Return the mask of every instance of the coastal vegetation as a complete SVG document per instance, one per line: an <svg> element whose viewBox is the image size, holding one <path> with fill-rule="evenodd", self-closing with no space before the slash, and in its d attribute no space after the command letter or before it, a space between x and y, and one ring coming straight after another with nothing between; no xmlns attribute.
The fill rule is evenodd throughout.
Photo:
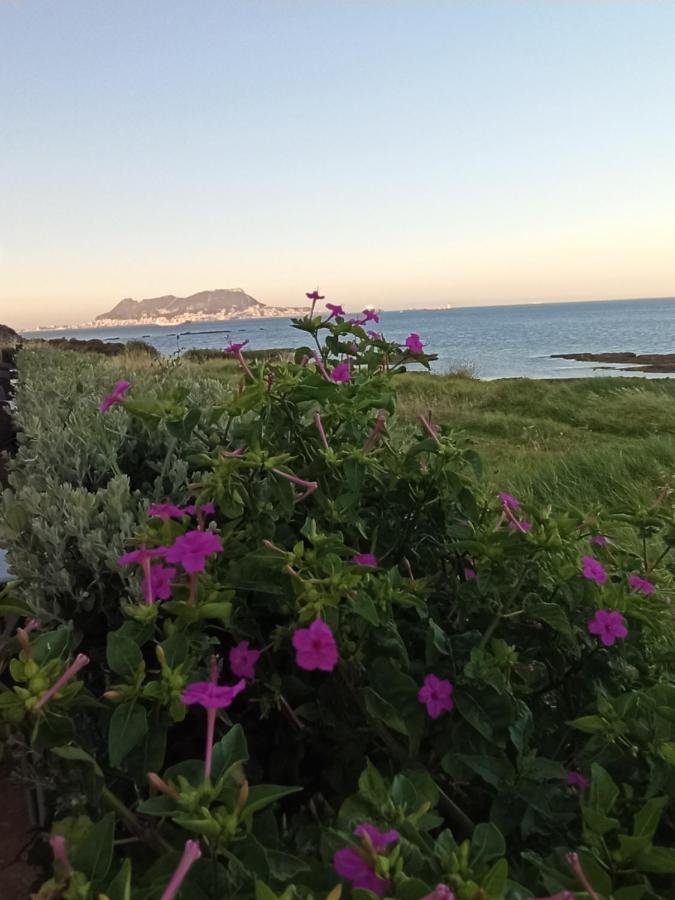
<svg viewBox="0 0 675 900"><path fill-rule="evenodd" d="M17 454L10 468L0 533L17 580L2 598L2 612L22 617L2 659L0 702L7 755L23 761L23 777L42 791L50 837L47 877L38 900L155 900L396 898L402 900L522 900L529 897L655 900L670 893L675 872L675 635L673 630L675 386L669 382L603 378L572 382L478 381L465 375L435 376L408 372L431 361L417 334L400 346L381 337L372 311L356 322L329 305L329 313L295 321L308 340L305 349L255 357L239 344L229 345L227 359L154 359L139 352L107 358L36 346L18 352Z"/></svg>

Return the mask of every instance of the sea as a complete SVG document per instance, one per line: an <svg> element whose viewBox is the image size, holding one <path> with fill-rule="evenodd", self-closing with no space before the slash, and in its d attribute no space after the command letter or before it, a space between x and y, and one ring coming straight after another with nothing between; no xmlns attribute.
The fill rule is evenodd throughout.
<svg viewBox="0 0 675 900"><path fill-rule="evenodd" d="M617 366L551 358L553 354L621 352L650 353L675 353L675 298L658 299L532 304L485 307L457 307L449 309L390 311L380 313L380 324L371 326L382 331L388 339L402 341L412 332L419 334L427 351L438 356L431 369L440 374L461 368L482 379L524 377L540 379L635 375L639 377L670 377L662 374L624 372ZM191 348L222 348L230 341L249 341L248 349L285 348L307 344L307 335L293 328L290 319L270 318L189 323L179 326L140 326L24 332L27 337L98 338L105 341L145 340L166 356L179 355Z"/></svg>

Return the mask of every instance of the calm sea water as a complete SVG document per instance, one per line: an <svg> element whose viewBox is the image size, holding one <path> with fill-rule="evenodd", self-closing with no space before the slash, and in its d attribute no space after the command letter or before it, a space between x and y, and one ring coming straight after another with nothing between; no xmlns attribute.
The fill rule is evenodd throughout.
<svg viewBox="0 0 675 900"><path fill-rule="evenodd" d="M389 312L381 313L380 327L388 338L402 341L412 330L420 335L428 351L439 355L433 370L443 372L459 367L467 367L479 377L488 379L502 377L561 378L627 374L615 369L597 369L594 364L551 359L555 353L630 351L640 353L675 353L675 301L667 299L570 303ZM83 338L97 337L109 341L145 340L167 355L193 348L221 348L230 340L248 339L250 349L299 346L306 343L306 335L292 328L288 319L255 319L164 327L138 326L125 328L64 330L26 334L33 337L61 336Z"/></svg>

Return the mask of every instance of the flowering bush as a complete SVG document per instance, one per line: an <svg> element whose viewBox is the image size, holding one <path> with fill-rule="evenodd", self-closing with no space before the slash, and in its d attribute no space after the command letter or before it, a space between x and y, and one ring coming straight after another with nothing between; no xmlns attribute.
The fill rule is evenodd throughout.
<svg viewBox="0 0 675 900"><path fill-rule="evenodd" d="M675 872L675 643L672 624L674 512L668 496L659 496L650 509L613 511L600 523L575 512L555 513L481 487L479 460L460 435L422 415L415 430L397 423L392 375L430 360L417 333L400 345L369 329L376 312L350 321L336 304L326 312L295 321L309 343L289 361L255 362L235 343L226 350L241 366L241 383L227 396L193 404L189 394L144 393L132 374L86 400L99 428L120 436L107 484L97 469L85 498L127 479L127 514L135 519L101 569L104 591L90 584L94 598L41 595L34 604L24 579L8 595L6 610L25 611L0 703L13 751L27 759L34 778L47 790L53 871L36 895L39 899L282 898L394 897L403 900L490 900L541 897L614 897L620 900L665 896ZM32 520L25 517L10 550L14 557ZM28 462L25 442L15 470L16 487ZM82 545L64 567L82 564ZM614 538L632 528L635 544Z"/></svg>

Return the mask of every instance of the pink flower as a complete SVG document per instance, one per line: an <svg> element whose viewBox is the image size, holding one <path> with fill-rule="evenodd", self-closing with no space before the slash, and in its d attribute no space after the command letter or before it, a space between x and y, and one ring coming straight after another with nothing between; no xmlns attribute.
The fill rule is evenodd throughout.
<svg viewBox="0 0 675 900"><path fill-rule="evenodd" d="M599 584L603 584L608 580L608 575L601 563L589 556L582 556L582 573L584 577Z"/></svg>
<svg viewBox="0 0 675 900"><path fill-rule="evenodd" d="M390 889L390 882L379 877L372 866L356 848L345 848L334 853L333 862L337 874L351 882L353 887L368 890L380 897L384 897ZM373 850L377 853L384 852L390 844L398 840L400 836L397 831L380 832L377 828L369 823L363 823L355 829L354 834L362 838L367 835Z"/></svg>
<svg viewBox="0 0 675 900"><path fill-rule="evenodd" d="M324 304L328 310L330 310L331 314L329 318L331 318L334 316L339 316L344 317L345 313L342 306L340 305L329 303Z"/></svg>
<svg viewBox="0 0 675 900"><path fill-rule="evenodd" d="M424 896L421 900L455 900L455 896L453 891L443 884L439 884L430 894Z"/></svg>
<svg viewBox="0 0 675 900"><path fill-rule="evenodd" d="M499 492L499 498L501 503L504 508L512 510L517 510L520 506L520 501L513 496L505 492Z"/></svg>
<svg viewBox="0 0 675 900"><path fill-rule="evenodd" d="M174 567L167 567L160 565L155 565L150 568L150 575L149 584L146 582L144 586L144 595L148 602L154 602L155 599L164 600L169 600L171 596L172 580L176 577L177 571Z"/></svg>
<svg viewBox="0 0 675 900"><path fill-rule="evenodd" d="M167 548L160 547L158 548L142 548L123 554L118 560L118 565L125 567L132 564L144 565L150 560L154 559L165 554Z"/></svg>
<svg viewBox="0 0 675 900"><path fill-rule="evenodd" d="M509 523L508 527L512 530L516 530L521 532L525 532L529 531L532 527L532 523L527 520L521 519L512 519Z"/></svg>
<svg viewBox="0 0 675 900"><path fill-rule="evenodd" d="M194 840L187 840L184 849L181 859L170 881L162 895L160 900L173 900L180 888L190 868L201 856L201 850L199 842Z"/></svg>
<svg viewBox="0 0 675 900"><path fill-rule="evenodd" d="M374 331L369 330L368 329L367 334L373 341L379 341L383 339L382 337L382 333Z"/></svg>
<svg viewBox="0 0 675 900"><path fill-rule="evenodd" d="M352 562L358 565L368 567L376 568L379 564L378 558L374 554L368 553L362 553L360 554L355 554L351 559Z"/></svg>
<svg viewBox="0 0 675 900"><path fill-rule="evenodd" d="M183 703L187 705L198 704L207 709L217 709L228 708L238 694L246 688L246 680L242 677L237 683L231 686L220 686L212 681L204 682L194 682L188 685L184 690L181 697Z"/></svg>
<svg viewBox="0 0 675 900"><path fill-rule="evenodd" d="M609 544L609 539L603 535L599 534L590 538L590 543L596 545L603 546Z"/></svg>
<svg viewBox="0 0 675 900"><path fill-rule="evenodd" d="M655 587L653 583L637 575L628 575L628 583L633 590L646 594L650 594L655 591Z"/></svg>
<svg viewBox="0 0 675 900"><path fill-rule="evenodd" d="M336 642L331 629L328 625L318 618L306 629L299 629L294 632L292 642L296 652L296 662L299 667L305 670L310 671L318 669L324 671L331 671L335 668L338 658L338 651Z"/></svg>
<svg viewBox="0 0 675 900"><path fill-rule="evenodd" d="M416 333L412 333L405 339L405 345L408 350L412 353L418 354L423 353L423 348L424 346L418 334Z"/></svg>
<svg viewBox="0 0 675 900"><path fill-rule="evenodd" d="M373 321L379 324L379 316L375 310L369 309L363 309L362 313L364 317L363 324Z"/></svg>
<svg viewBox="0 0 675 900"><path fill-rule="evenodd" d="M331 380L336 383L345 383L351 380L350 364L348 360L335 366L331 372L330 375Z"/></svg>
<svg viewBox="0 0 675 900"><path fill-rule="evenodd" d="M253 679L255 675L255 667L261 655L261 651L249 648L249 641L245 640L229 650L229 655L230 669L235 676L246 679Z"/></svg>
<svg viewBox="0 0 675 900"><path fill-rule="evenodd" d="M175 504L167 503L152 503L147 510L147 515L151 517L156 517L166 521L172 518L181 519L187 512Z"/></svg>
<svg viewBox="0 0 675 900"><path fill-rule="evenodd" d="M116 383L112 392L101 401L99 408L101 412L107 412L112 406L123 402L125 392L130 388L130 382L125 380L121 380Z"/></svg>
<svg viewBox="0 0 675 900"><path fill-rule="evenodd" d="M65 837L62 835L53 835L49 841L55 860L59 862L68 876L72 875L72 866L68 857L66 846Z"/></svg>
<svg viewBox="0 0 675 900"><path fill-rule="evenodd" d="M236 355L238 354L243 350L241 349L249 343L248 339L244 341L239 343L235 342L230 342L224 349L224 353L230 355Z"/></svg>
<svg viewBox="0 0 675 900"><path fill-rule="evenodd" d="M476 572L473 568L469 567L464 567L464 576L466 581L471 580L476 578L477 576Z"/></svg>
<svg viewBox="0 0 675 900"><path fill-rule="evenodd" d="M418 698L420 702L426 705L428 714L432 719L436 719L445 711L452 711L454 704L451 696L454 690L454 686L447 680L439 678L432 674L430 674L425 677L423 684L418 693Z"/></svg>
<svg viewBox="0 0 675 900"><path fill-rule="evenodd" d="M78 654L74 661L57 680L52 686L43 693L33 707L33 712L37 712L53 697L83 668L90 663L89 657L84 654Z"/></svg>
<svg viewBox="0 0 675 900"><path fill-rule="evenodd" d="M306 293L306 297L311 300L315 302L319 300L325 299L325 295L320 295L318 290L314 290L316 291Z"/></svg>
<svg viewBox="0 0 675 900"><path fill-rule="evenodd" d="M218 536L208 531L198 531L192 530L178 537L173 545L166 550L165 557L167 562L180 563L186 571L192 573L204 571L207 557L223 550L222 542Z"/></svg>
<svg viewBox="0 0 675 900"><path fill-rule="evenodd" d="M605 646L611 646L615 643L617 639L622 639L626 637L628 632L624 617L620 612L601 609L597 611L593 619L588 622L588 629L589 633L597 635Z"/></svg>
<svg viewBox="0 0 675 900"><path fill-rule="evenodd" d="M396 842L400 839L400 834L396 830L392 830L385 832L380 832L375 826L368 822L364 822L355 829L354 834L360 838L367 834L374 849L377 853L385 852L389 844Z"/></svg>
<svg viewBox="0 0 675 900"><path fill-rule="evenodd" d="M590 780L581 773L571 770L567 772L566 784L571 787L576 787L582 790L587 790L590 786Z"/></svg>
<svg viewBox="0 0 675 900"><path fill-rule="evenodd" d="M192 516L196 515L198 513L205 515L214 515L216 511L214 502L208 502L198 506L193 504L185 507L184 506L183 513Z"/></svg>
<svg viewBox="0 0 675 900"><path fill-rule="evenodd" d="M335 870L339 876L351 882L353 887L367 890L381 898L385 897L390 887L390 882L379 877L358 851L353 848L344 848L335 852L333 859L333 863Z"/></svg>

